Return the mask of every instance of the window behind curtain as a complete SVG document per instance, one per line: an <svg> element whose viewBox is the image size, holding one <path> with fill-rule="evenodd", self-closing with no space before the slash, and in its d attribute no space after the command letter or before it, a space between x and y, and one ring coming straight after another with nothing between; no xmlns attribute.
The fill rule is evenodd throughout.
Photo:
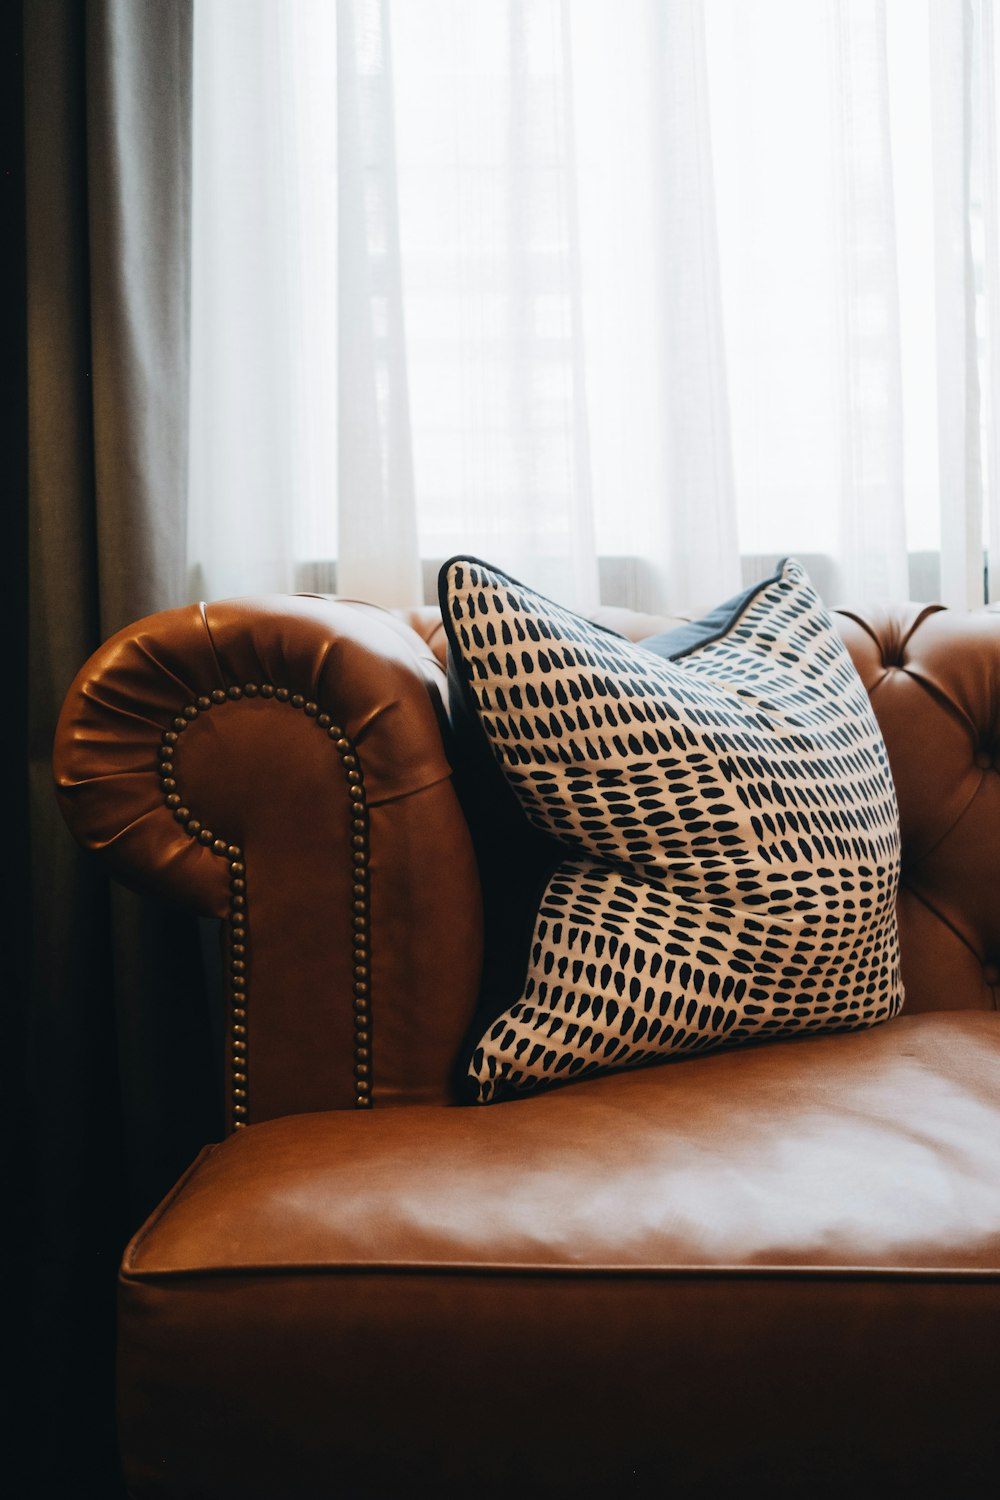
<svg viewBox="0 0 1000 1500"><path fill-rule="evenodd" d="M532 0L282 0L197 7L192 523L194 588L212 593L315 586L406 604L426 588L434 562L459 549L481 553L565 601L680 609L707 606L790 551L802 557L830 602L867 597L981 599L981 550L997 527L993 364L998 319L993 14L989 2L836 1Z"/></svg>

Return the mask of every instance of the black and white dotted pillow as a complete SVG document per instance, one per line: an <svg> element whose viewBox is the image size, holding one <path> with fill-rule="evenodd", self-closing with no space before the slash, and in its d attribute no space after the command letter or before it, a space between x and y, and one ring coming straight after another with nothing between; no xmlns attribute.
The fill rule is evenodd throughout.
<svg viewBox="0 0 1000 1500"><path fill-rule="evenodd" d="M899 867L898 813L885 747L863 684L802 567L789 560L767 581L693 625L638 647L563 609L481 561L459 557L441 569L442 608L463 703L528 821L551 853L531 902L530 925L507 994L490 993L467 1059L472 1092L482 1103L513 1091L706 1048L785 1033L867 1026L894 1015L902 1002L895 906Z"/></svg>

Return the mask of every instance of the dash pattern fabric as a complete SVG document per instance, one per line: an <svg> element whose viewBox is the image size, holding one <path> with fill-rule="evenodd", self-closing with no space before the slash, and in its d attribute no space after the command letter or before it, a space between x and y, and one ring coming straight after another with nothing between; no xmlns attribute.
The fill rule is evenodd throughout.
<svg viewBox="0 0 1000 1500"><path fill-rule="evenodd" d="M895 908L899 866L898 812L884 741L849 655L799 563L786 561L772 579L707 618L703 634L686 629L676 658L668 638L640 648L563 609L485 563L455 558L442 569L442 606L460 682L498 765L531 823L559 841L567 853L545 885L527 946L524 988L486 1026L470 1052L469 1079L479 1102L608 1069L786 1033L867 1026L891 1017L903 1003Z"/></svg>

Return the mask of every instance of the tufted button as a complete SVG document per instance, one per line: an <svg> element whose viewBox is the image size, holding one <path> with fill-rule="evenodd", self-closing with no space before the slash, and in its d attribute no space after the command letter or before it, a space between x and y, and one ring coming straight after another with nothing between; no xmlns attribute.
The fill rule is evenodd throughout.
<svg viewBox="0 0 1000 1500"><path fill-rule="evenodd" d="M996 964L990 963L986 963L983 967L983 974L984 982L989 986L996 986L1000 980L1000 969Z"/></svg>
<svg viewBox="0 0 1000 1500"><path fill-rule="evenodd" d="M895 619L886 623L880 644L881 652L881 663L884 668L901 668L905 665L904 656L905 644L900 629L900 622Z"/></svg>
<svg viewBox="0 0 1000 1500"><path fill-rule="evenodd" d="M974 756L974 764L979 768L983 770L988 770L992 768L993 764L993 758L988 751L982 750Z"/></svg>

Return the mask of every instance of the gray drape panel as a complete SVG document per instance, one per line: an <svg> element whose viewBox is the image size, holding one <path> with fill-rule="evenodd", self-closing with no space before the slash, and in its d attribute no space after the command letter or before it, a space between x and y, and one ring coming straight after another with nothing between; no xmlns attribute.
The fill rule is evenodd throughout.
<svg viewBox="0 0 1000 1500"><path fill-rule="evenodd" d="M31 1379L37 1398L26 1493L115 1493L111 1387L114 1271L124 1238L205 1140L216 1133L209 1026L200 994L198 933L189 918L154 911L129 893L109 891L102 874L71 842L52 799L50 757L55 718L74 673L103 637L139 616L184 602L187 449L191 50L191 0L26 0L23 12L29 580L28 724L33 916L33 975L23 1017L24 1093L32 1190L26 1224Z"/></svg>

